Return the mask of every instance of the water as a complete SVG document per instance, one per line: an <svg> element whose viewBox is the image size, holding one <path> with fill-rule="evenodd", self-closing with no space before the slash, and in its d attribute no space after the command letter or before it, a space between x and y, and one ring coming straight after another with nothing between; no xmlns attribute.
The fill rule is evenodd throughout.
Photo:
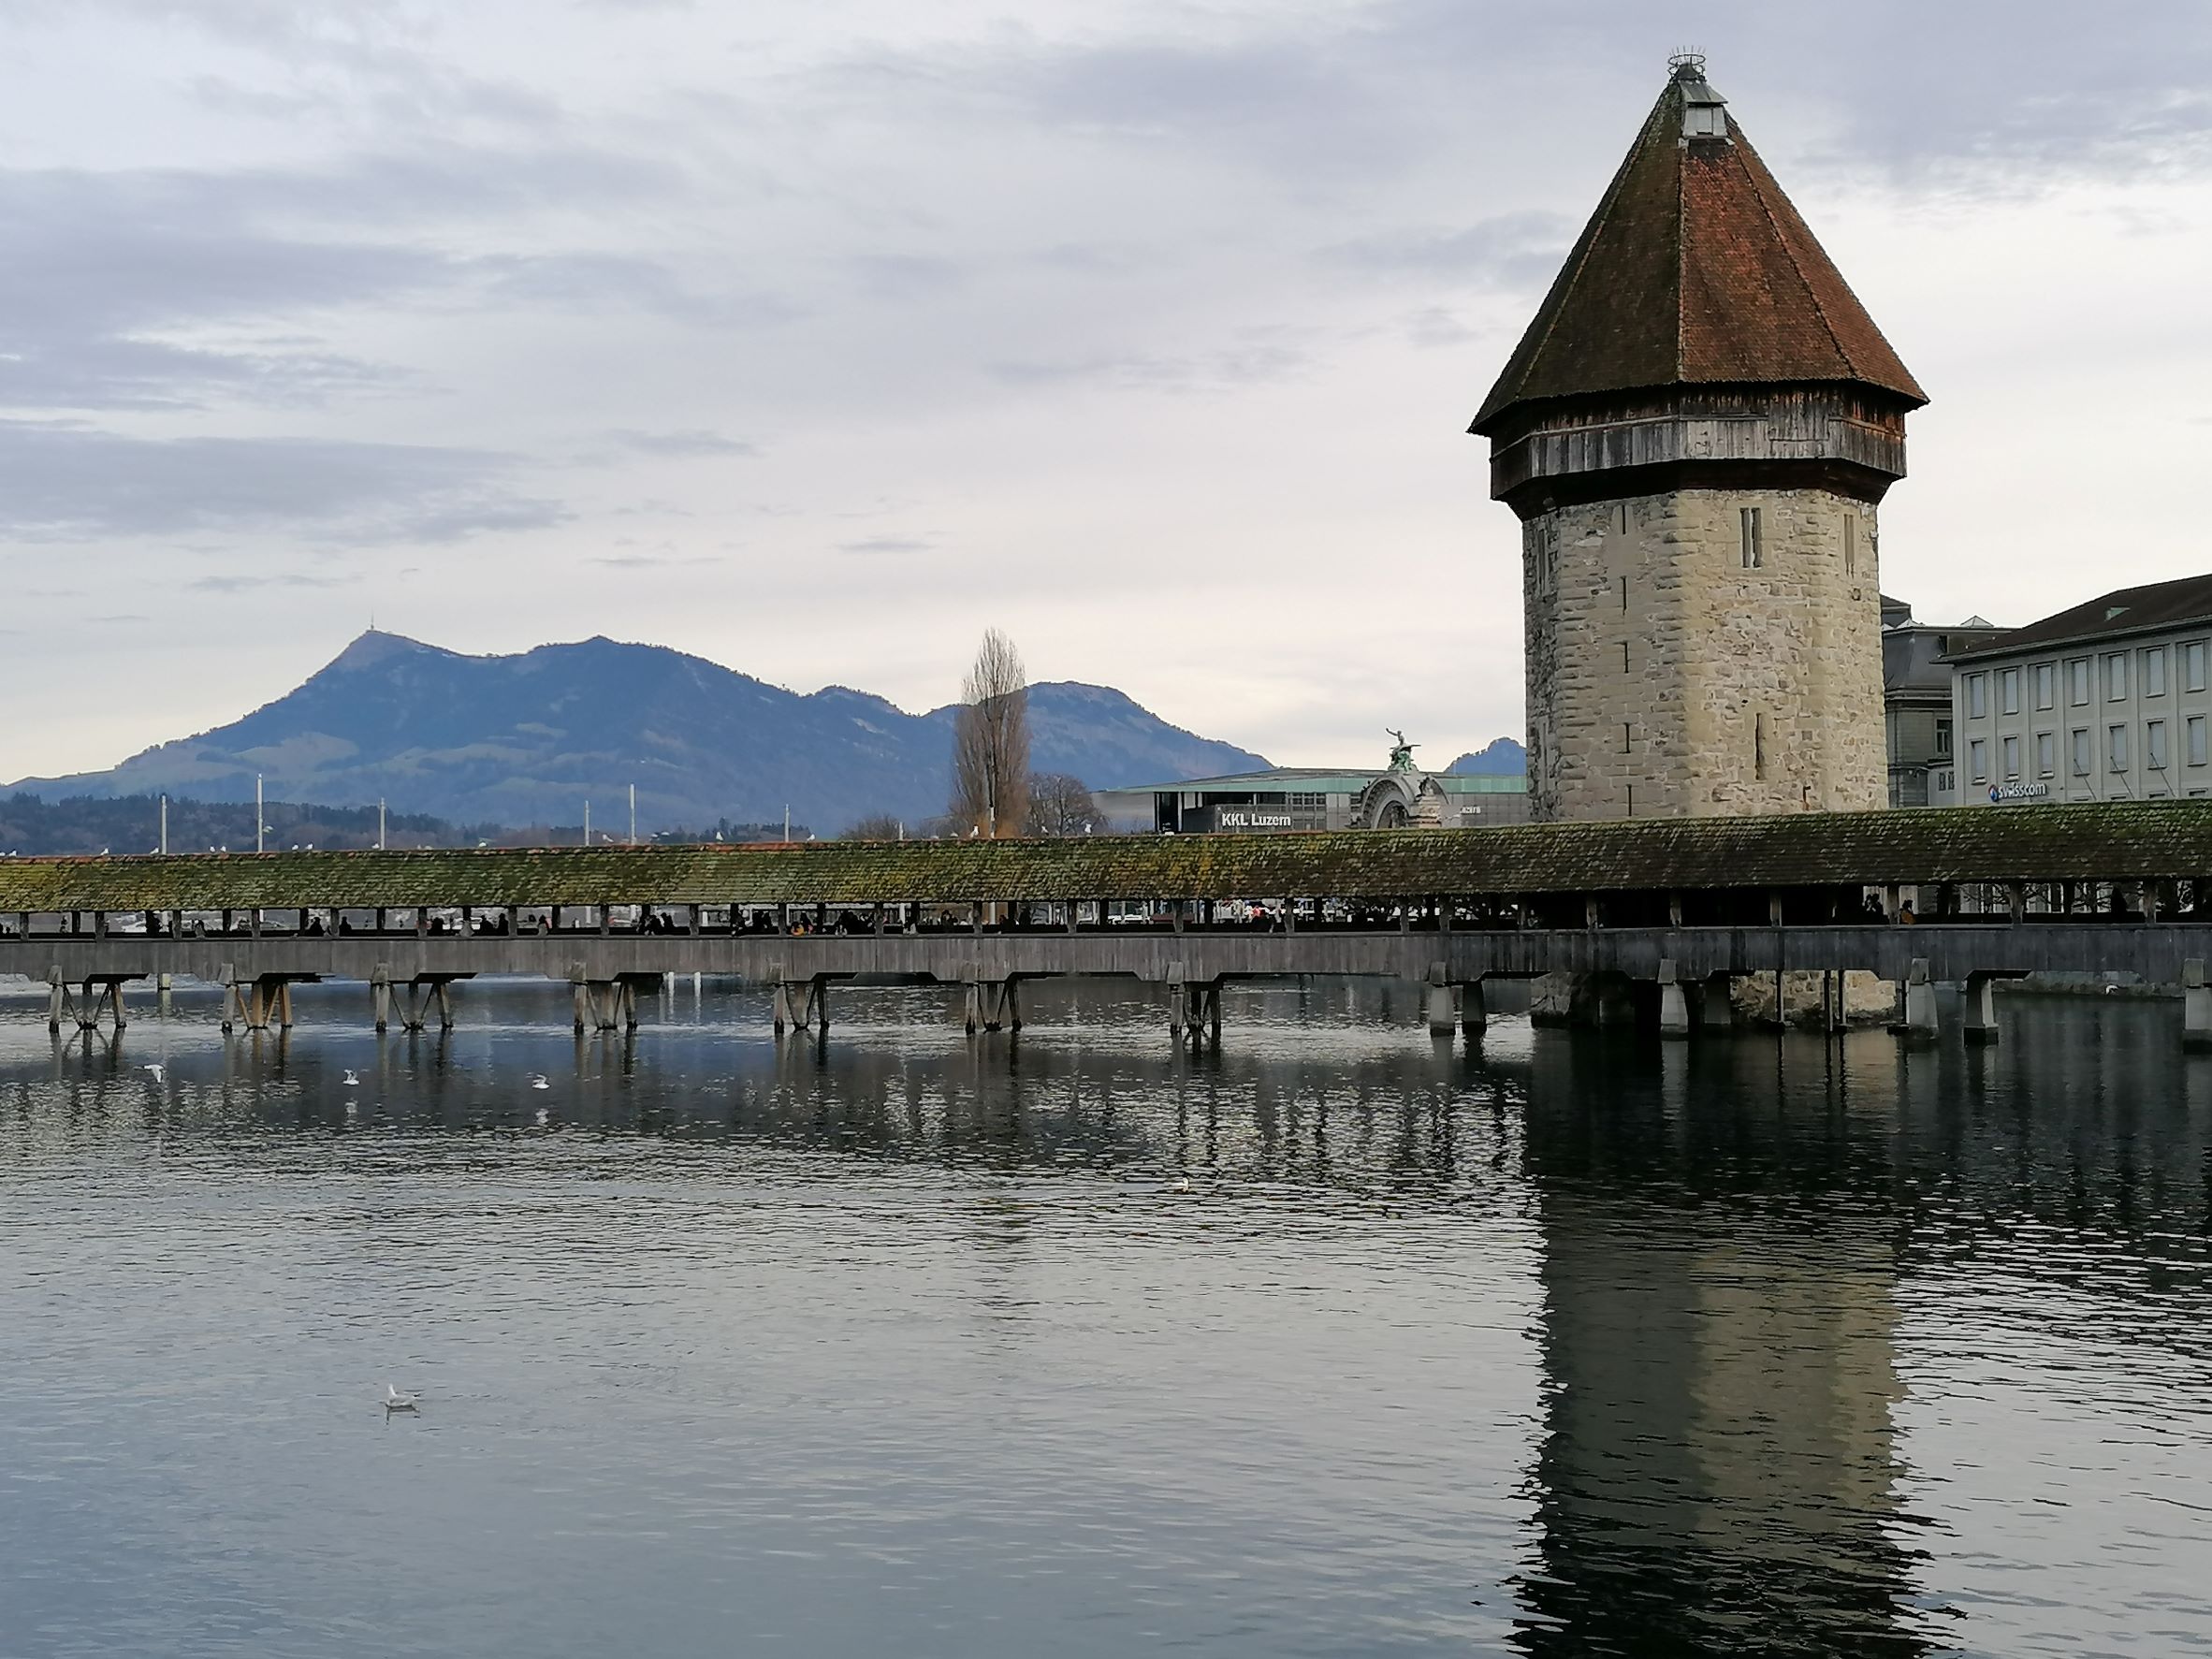
<svg viewBox="0 0 2212 1659"><path fill-rule="evenodd" d="M289 1041L221 1039L204 996L106 1041L51 1043L31 998L0 1000L0 1654L595 1655L728 1652L826 1654L2177 1654L2212 1649L2212 1063L2183 1060L2171 1005L2014 998L1999 1051L1904 1053L1883 1035L1673 1047L1495 1026L1479 1058L1431 1045L1416 987L1232 989L1219 1058L1174 1059L1152 1007L1131 988L1031 987L1025 1037L970 1047L938 992L849 992L827 1048L767 1040L764 998L709 991L650 1002L636 1043L570 1041L564 987L467 985L451 1037L374 1040L359 986L303 990ZM421 1414L386 1419L384 1382L422 1392Z"/></svg>

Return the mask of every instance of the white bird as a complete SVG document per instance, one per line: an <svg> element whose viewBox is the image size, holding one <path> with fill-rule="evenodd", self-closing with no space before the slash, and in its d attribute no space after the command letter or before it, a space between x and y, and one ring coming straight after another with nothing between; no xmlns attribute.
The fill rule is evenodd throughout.
<svg viewBox="0 0 2212 1659"><path fill-rule="evenodd" d="M1179 1194L1189 1194L1192 1190L1192 1183L1186 1178L1177 1180L1172 1190Z"/></svg>
<svg viewBox="0 0 2212 1659"><path fill-rule="evenodd" d="M546 1108L539 1108L534 1112L533 1118L536 1127L543 1128L547 1126L549 1115Z"/></svg>
<svg viewBox="0 0 2212 1659"><path fill-rule="evenodd" d="M163 1083L165 1078L165 1067L158 1063L147 1063L141 1069L151 1074L157 1084Z"/></svg>
<svg viewBox="0 0 2212 1659"><path fill-rule="evenodd" d="M348 1069L343 1071L342 1082L348 1086L358 1086L359 1080L355 1070Z"/></svg>
<svg viewBox="0 0 2212 1659"><path fill-rule="evenodd" d="M387 1413L398 1411L415 1412L417 1408L417 1396L400 1391L387 1382L386 1393L383 1404Z"/></svg>
<svg viewBox="0 0 2212 1659"><path fill-rule="evenodd" d="M549 1081L544 1074L531 1074L530 1080L530 1086L534 1090L541 1090L549 1089L550 1085Z"/></svg>

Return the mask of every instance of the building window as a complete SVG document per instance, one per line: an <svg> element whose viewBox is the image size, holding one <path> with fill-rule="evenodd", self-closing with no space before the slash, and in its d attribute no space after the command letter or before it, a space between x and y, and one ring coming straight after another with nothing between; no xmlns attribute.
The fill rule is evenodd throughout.
<svg viewBox="0 0 2212 1659"><path fill-rule="evenodd" d="M1934 751L1937 758L1948 758L1952 755L1953 723L1950 720L1939 718L1934 722Z"/></svg>
<svg viewBox="0 0 2212 1659"><path fill-rule="evenodd" d="M2148 697L2163 696L2166 691L2167 653L2164 648L2150 648L2142 652L2142 695Z"/></svg>
<svg viewBox="0 0 2212 1659"><path fill-rule="evenodd" d="M2032 675L2036 709L2050 710L2055 706L2056 664L2043 663L2033 666Z"/></svg>
<svg viewBox="0 0 2212 1659"><path fill-rule="evenodd" d="M1842 522L1843 550L1843 566L1845 575L1849 576L1856 575L1858 521L1855 514L1845 513Z"/></svg>
<svg viewBox="0 0 2212 1659"><path fill-rule="evenodd" d="M2108 770L2117 775L2129 771L2129 741L2128 727L2123 724L2114 724L2108 727Z"/></svg>
<svg viewBox="0 0 2212 1659"><path fill-rule="evenodd" d="M2055 734L2046 732L2038 734L2036 737L2036 769L2038 778L2048 779L2056 775L2056 749Z"/></svg>
<svg viewBox="0 0 2212 1659"><path fill-rule="evenodd" d="M2192 716L2186 722L2186 736L2188 750L2188 764L2193 766L2201 766L2207 764L2207 723L2205 716Z"/></svg>
<svg viewBox="0 0 2212 1659"><path fill-rule="evenodd" d="M1969 743L1969 761L1972 779L1976 784L1987 782L1986 740L1980 738L1972 738Z"/></svg>
<svg viewBox="0 0 2212 1659"><path fill-rule="evenodd" d="M1973 720L1985 718L1987 713L1987 699L1986 674L1975 673L1965 677L1967 718Z"/></svg>
<svg viewBox="0 0 2212 1659"><path fill-rule="evenodd" d="M1767 779L1768 772L1766 716L1762 713L1754 714L1754 779L1762 781Z"/></svg>
<svg viewBox="0 0 2212 1659"><path fill-rule="evenodd" d="M2017 780L2020 769L2020 740L2018 736L2008 735L2001 739L2001 750L2004 779L2008 781Z"/></svg>
<svg viewBox="0 0 2212 1659"><path fill-rule="evenodd" d="M2071 773L2077 778L2089 778L2092 769L2091 732L2086 728L2077 728L2071 733Z"/></svg>
<svg viewBox="0 0 2212 1659"><path fill-rule="evenodd" d="M1326 793L1308 792L1291 792L1288 798L1288 805L1295 809L1320 810L1326 808Z"/></svg>
<svg viewBox="0 0 2212 1659"><path fill-rule="evenodd" d="M1763 565L1763 538L1762 509L1758 507L1745 507L1739 510L1740 555L1742 569L1757 569Z"/></svg>
<svg viewBox="0 0 2212 1659"><path fill-rule="evenodd" d="M2000 703L2001 713L2008 715L2016 715L2019 711L2020 672L2016 668L2008 668L1999 672Z"/></svg>
<svg viewBox="0 0 2212 1659"><path fill-rule="evenodd" d="M2128 655L2122 652L2108 654L2105 659L2105 696L2108 701L2125 701L2128 696Z"/></svg>
<svg viewBox="0 0 2212 1659"><path fill-rule="evenodd" d="M2072 706L2081 707L2089 706L2091 692L2090 660L2087 657L2070 660L2067 664L2069 687L2069 700Z"/></svg>
<svg viewBox="0 0 2212 1659"><path fill-rule="evenodd" d="M2167 722L2161 719L2146 722L2146 764L2147 770L2163 771L2169 764L2167 746Z"/></svg>
<svg viewBox="0 0 2212 1659"><path fill-rule="evenodd" d="M2180 647L2184 690L2191 691L2204 691L2206 688L2206 641L2194 641L2184 644Z"/></svg>

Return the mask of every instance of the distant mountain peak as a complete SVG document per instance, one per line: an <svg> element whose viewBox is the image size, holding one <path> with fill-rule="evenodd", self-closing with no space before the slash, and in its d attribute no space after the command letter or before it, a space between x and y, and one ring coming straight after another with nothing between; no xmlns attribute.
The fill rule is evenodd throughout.
<svg viewBox="0 0 2212 1659"><path fill-rule="evenodd" d="M522 826L578 823L588 802L609 813L635 788L640 830L779 821L784 812L833 832L871 814L891 814L915 823L942 812L950 791L953 708L910 714L873 692L840 686L801 695L684 651L599 636L499 655L469 655L371 627L299 686L227 725L153 747L105 772L20 784L44 798L169 793L211 801L252 800L257 776L270 797L432 814L455 822ZM1158 779L1218 775L1264 767L1263 758L1169 724L1113 687L1045 682L1028 689L1034 769L1073 775L1098 790Z"/></svg>
<svg viewBox="0 0 2212 1659"><path fill-rule="evenodd" d="M357 672L372 668L400 656L425 653L450 655L440 648L408 637L371 627L354 639L327 665L325 671Z"/></svg>
<svg viewBox="0 0 2212 1659"><path fill-rule="evenodd" d="M1450 764L1446 769L1448 775L1514 775L1526 772L1526 756L1523 745L1512 738L1500 735L1480 750L1463 754Z"/></svg>

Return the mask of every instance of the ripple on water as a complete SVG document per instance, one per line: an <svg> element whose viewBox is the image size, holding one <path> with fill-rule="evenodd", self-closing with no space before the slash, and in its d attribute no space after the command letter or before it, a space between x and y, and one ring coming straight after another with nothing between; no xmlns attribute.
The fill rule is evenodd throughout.
<svg viewBox="0 0 2212 1659"><path fill-rule="evenodd" d="M1419 988L1314 983L1230 992L1222 1054L1177 1058L1144 997L1123 987L1033 986L1022 1040L968 1043L938 991L843 992L829 1045L768 1040L762 997L715 988L650 1000L637 1042L572 1041L559 987L469 985L449 1038L375 1040L347 987L306 988L290 1040L222 1040L208 997L187 994L109 1046L50 1043L27 999L0 998L0 1316L14 1379L0 1438L0 1579L17 1652L598 1654L785 1644L807 1653L1125 1653L1144 1646L1249 1654L1501 1651L1543 1654L2174 1652L2212 1625L2194 1556L2212 1463L2205 1072L2182 1064L2157 1007L2013 1001L1997 1054L1763 1040L1668 1049L1496 1024L1478 1055L1429 1042ZM387 1418L376 1402L386 1380L423 1394L421 1413Z"/></svg>

